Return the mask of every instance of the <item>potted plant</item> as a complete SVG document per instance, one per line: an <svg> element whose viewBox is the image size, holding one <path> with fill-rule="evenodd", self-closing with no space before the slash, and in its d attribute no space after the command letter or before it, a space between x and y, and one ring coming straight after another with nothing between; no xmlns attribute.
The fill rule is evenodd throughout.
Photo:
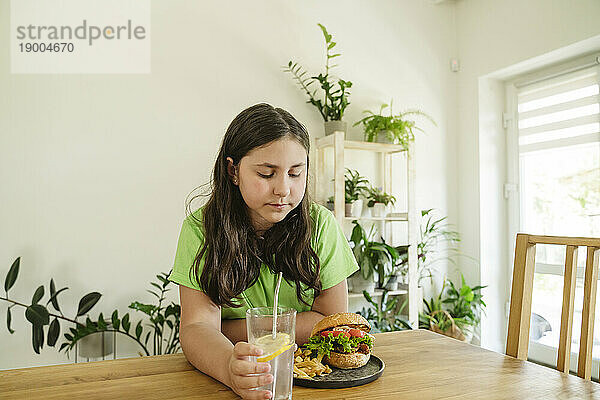
<svg viewBox="0 0 600 400"><path fill-rule="evenodd" d="M369 190L367 186L368 180L357 171L346 168L345 181L345 216L360 217L362 213L363 202L359 197Z"/></svg>
<svg viewBox="0 0 600 400"><path fill-rule="evenodd" d="M476 286L472 288L465 283L464 276L461 275L462 285L458 290L452 281L446 279L443 284L442 289L435 298L431 298L429 302L424 299L424 312L420 314L419 319L420 328L425 328L463 341L470 342L474 334L474 330L480 322L480 316L481 312L485 312L486 305L482 298L480 291L487 286Z"/></svg>
<svg viewBox="0 0 600 400"><path fill-rule="evenodd" d="M395 272L396 271L395 269L389 277L384 287L385 290L394 291L398 289L399 282L398 281L398 277Z"/></svg>
<svg viewBox="0 0 600 400"><path fill-rule="evenodd" d="M373 294L375 287L374 277L375 269L366 255L369 244L368 236L366 234L364 230L357 221L353 221L356 227L354 227L349 241L355 258L358 264L360 269L350 276L348 280L354 292L359 293L365 291ZM373 227L372 226L370 234L372 234Z"/></svg>
<svg viewBox="0 0 600 400"><path fill-rule="evenodd" d="M65 340L59 347L58 352L65 351L68 357L71 350L79 343L78 355L88 356L88 350L92 351L94 342L102 343L102 333L121 334L136 342L140 347L139 355L149 355L172 354L180 350L179 334L180 306L172 302L167 304L166 293L171 282L167 278L169 274L164 272L156 276L159 281L150 283L153 287L149 292L157 298L156 304L146 304L135 301L128 305L130 309L144 313L148 316L148 321L140 320L134 326L130 321L130 314L126 313L119 318L118 310L114 310L111 315L107 312L106 319L101 311L96 319L91 319L89 313L103 295L98 292L88 293L80 299L75 316L71 318L64 315L59 302L59 295L68 288L57 289L54 280L50 280L47 292L42 284L34 292L30 305L20 301L13 300L9 295L10 289L15 285L20 269L20 257L18 257L11 266L6 276L4 286L6 295L0 299L10 303L7 310L7 329L12 334L16 333L11 327L13 307L23 307L25 316L32 326L32 347L38 355L46 342L49 347L56 347L62 332ZM153 338L152 348L148 341ZM49 300L43 299L46 294Z"/></svg>
<svg viewBox="0 0 600 400"><path fill-rule="evenodd" d="M330 211L334 211L334 196L330 196L327 201L326 206L326 208L330 210Z"/></svg>
<svg viewBox="0 0 600 400"><path fill-rule="evenodd" d="M417 246L417 268L418 284L420 285L423 279L427 278L432 279L435 268L435 263L445 259L455 264L454 256L458 254L457 244L460 240L460 234L453 230L450 224L446 222L447 217L436 218L433 214L434 209L421 210L421 218L426 218L420 227L420 240ZM400 274L405 279L408 272L408 246L405 245L396 247L400 254L399 262ZM448 245L447 252L440 252L438 249L439 245ZM436 257L439 253L440 257Z"/></svg>
<svg viewBox="0 0 600 400"><path fill-rule="evenodd" d="M415 121L406 118L411 115L424 117L429 120L435 125L436 124L432 117L422 111L414 109L405 111L394 115L390 105L390 115L386 116L382 115L384 108L389 106L383 103L378 114L376 114L368 110L363 112L370 114L356 122L353 126L363 124L364 133L364 137L367 142L373 142L377 141L398 144L402 145L406 150L414 139L414 130L425 132L417 126Z"/></svg>
<svg viewBox="0 0 600 400"><path fill-rule="evenodd" d="M322 24L317 24L321 29L325 39L326 53L325 73L321 73L317 76L310 76L301 66L290 60L284 71L290 73L308 97L307 103L314 105L318 110L325 122L325 134L327 135L337 131L347 132L347 123L342 120L346 107L350 104L349 99L350 93L348 89L352 87L352 82L337 78L337 82L330 74L330 69L334 68L338 64L330 65L332 59L342 55L339 53L333 53L333 49L336 45L331 36ZM317 99L317 88L310 86L317 82L322 91L322 98Z"/></svg>
<svg viewBox="0 0 600 400"><path fill-rule="evenodd" d="M353 246L353 252L360 267L360 269L355 275L359 273L362 278L370 283L374 283L373 277L377 272L377 283L379 288L384 288L387 282L391 276L395 275L395 267L400 256L397 250L383 241L379 242L372 240L374 235L374 227L372 226L368 236L363 228L357 221L353 221L354 227L352 231L350 241ZM356 280L353 280L353 286L355 293L357 289ZM360 286L360 281L357 285Z"/></svg>
<svg viewBox="0 0 600 400"><path fill-rule="evenodd" d="M439 218L433 215L433 209L421 210L421 216L424 218L420 227L420 239L417 245L417 297L423 300L423 294L424 290L423 283L424 279L430 279L433 284L433 274L435 271L437 262L443 260L447 260L452 263L456 263L455 258L459 253L456 245L460 240L459 233L453 230L450 224L446 223L447 216ZM398 272L399 286L405 289L408 287L407 281L408 269L408 245L402 245L396 247L400 255L397 266ZM424 302L418 301L420 312L423 308ZM439 249L440 244L447 246L443 251Z"/></svg>
<svg viewBox="0 0 600 400"><path fill-rule="evenodd" d="M390 204L395 204L396 198L393 196L385 192L380 188L370 187L367 192L367 206L372 209L372 217L385 217L386 213L386 207Z"/></svg>
<svg viewBox="0 0 600 400"><path fill-rule="evenodd" d="M363 291L363 296L370 305L368 309L364 307L358 313L368 320L372 327L371 333L389 332L394 331L412 329L412 328L408 322L400 317L399 313L402 307L399 309L398 305L399 297L395 297L389 296L388 291L384 290L379 303L374 301L368 292Z"/></svg>
<svg viewBox="0 0 600 400"><path fill-rule="evenodd" d="M452 282L448 280L448 286L446 292L446 297L442 302L447 305L449 313L453 317L456 324L465 334L469 343L474 333L474 329L479 325L481 318L480 314L485 311L486 303L482 300L481 289L488 286L481 286L469 287L465 282L464 276L461 273L461 280L462 286L457 289Z"/></svg>

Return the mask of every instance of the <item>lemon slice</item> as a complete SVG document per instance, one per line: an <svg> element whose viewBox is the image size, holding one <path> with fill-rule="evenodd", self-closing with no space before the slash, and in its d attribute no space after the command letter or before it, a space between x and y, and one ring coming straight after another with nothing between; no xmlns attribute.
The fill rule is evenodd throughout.
<svg viewBox="0 0 600 400"><path fill-rule="evenodd" d="M268 362L287 350L294 345L294 342L287 333L278 332L275 338L270 334L258 338L254 344L261 348L263 351L263 356L257 358L257 361L262 362Z"/></svg>
<svg viewBox="0 0 600 400"><path fill-rule="evenodd" d="M259 357L257 359L258 362L268 362L289 349L293 346L293 342L289 344L285 345L280 348L274 352L265 356Z"/></svg>

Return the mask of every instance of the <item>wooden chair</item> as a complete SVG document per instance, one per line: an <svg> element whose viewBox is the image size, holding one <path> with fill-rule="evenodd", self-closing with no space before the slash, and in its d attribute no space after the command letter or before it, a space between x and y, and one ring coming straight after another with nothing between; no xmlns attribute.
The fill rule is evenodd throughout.
<svg viewBox="0 0 600 400"><path fill-rule="evenodd" d="M577 267L577 250L579 246L587 246L587 252L585 272L581 335L578 362L577 376L589 380L591 376L593 335L600 249L600 238L565 237L549 236L538 236L519 233L516 239L515 253L506 354L522 360L527 360L532 301L532 297L535 263L535 244L566 245L566 250L562 310L557 365L557 370L568 374L570 364L572 327L574 307L574 299Z"/></svg>

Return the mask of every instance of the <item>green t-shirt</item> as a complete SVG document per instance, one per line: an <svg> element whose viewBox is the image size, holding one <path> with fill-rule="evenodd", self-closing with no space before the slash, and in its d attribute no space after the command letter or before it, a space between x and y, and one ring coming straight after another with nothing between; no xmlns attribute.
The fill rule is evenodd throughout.
<svg viewBox="0 0 600 400"><path fill-rule="evenodd" d="M333 287L358 270L359 268L347 241L340 227L332 213L323 206L313 203L310 208L310 212L314 225L311 240L311 245L319 258L321 267L320 276L323 290ZM190 279L190 269L203 241L203 234L198 222L190 216L184 220L178 242L173 268L169 277L170 281L193 289L200 290L199 285ZM227 319L245 318L245 312L250 307L273 306L273 298L277 279L277 275L270 272L267 266L262 263L260 274L257 282L242 293L242 300L234 299L234 303L243 305L238 308L221 307L221 319ZM297 299L294 281L290 284L283 278L279 294L279 305L295 309L299 312L308 311L312 308L306 305ZM307 303L312 305L315 293L311 290L304 294L304 299ZM201 208L192 213L198 220L202 220ZM307 287L302 283L302 289Z"/></svg>

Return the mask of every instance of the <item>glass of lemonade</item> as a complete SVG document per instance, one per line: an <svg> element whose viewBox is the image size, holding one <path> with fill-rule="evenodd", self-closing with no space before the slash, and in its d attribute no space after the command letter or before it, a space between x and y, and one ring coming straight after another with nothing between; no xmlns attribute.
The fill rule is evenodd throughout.
<svg viewBox="0 0 600 400"><path fill-rule="evenodd" d="M253 357L253 361L268 362L271 366L271 373L274 377L273 382L256 390L271 390L273 399L292 399L293 372L295 333L296 310L285 307L278 307L276 326L276 335L274 340L272 335L273 329L273 307L259 307L248 309L246 313L246 320L248 336L248 342L262 349L264 354L259 357Z"/></svg>

